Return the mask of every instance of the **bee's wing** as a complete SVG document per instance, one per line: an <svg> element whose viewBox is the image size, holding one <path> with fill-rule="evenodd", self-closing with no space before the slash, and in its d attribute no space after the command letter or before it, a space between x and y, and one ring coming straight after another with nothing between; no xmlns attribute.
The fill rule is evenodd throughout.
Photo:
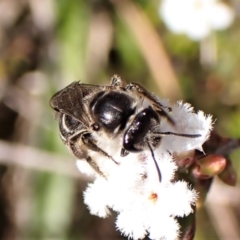
<svg viewBox="0 0 240 240"><path fill-rule="evenodd" d="M90 117L86 111L86 109L84 105L87 101L84 99L87 95L97 91L99 87L95 85L81 84L78 82L74 82L69 85L55 94L51 99L50 102L51 107L56 111L72 116L72 117L81 122L87 126L89 126L89 125L91 121Z"/></svg>

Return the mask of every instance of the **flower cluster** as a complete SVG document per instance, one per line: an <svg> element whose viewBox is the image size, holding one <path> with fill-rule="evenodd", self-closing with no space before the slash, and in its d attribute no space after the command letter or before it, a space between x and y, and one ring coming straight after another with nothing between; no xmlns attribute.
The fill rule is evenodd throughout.
<svg viewBox="0 0 240 240"><path fill-rule="evenodd" d="M92 214L105 218L110 214L110 208L118 213L116 224L117 229L125 236L135 239L143 239L147 234L150 239L177 239L180 233L180 227L175 217L183 217L188 215L193 211L192 207L195 203L198 195L191 185L185 181L176 179L176 172L178 168L173 155L184 154L196 149L202 150L202 144L208 139L212 126L212 120L211 116L207 116L201 111L194 113L192 107L188 104L183 104L182 102L172 105L167 101L163 101L163 105L171 107L171 116L175 121L174 125L163 119L161 126L162 132L175 132L183 134L199 134L199 137L188 137L169 135L162 136L161 143L159 147L152 152L147 149L139 153L131 153L124 157L120 157L120 152L122 141L120 136L113 139L103 139L99 137L99 146L107 151L118 163L117 164L105 157L99 156L94 153L94 158L107 178L97 175L86 162L81 160L77 160L77 166L80 171L87 174L91 174L95 176L95 181L89 184L84 193L84 200L89 209ZM159 180L159 174L152 155L153 153L161 175L161 180Z"/></svg>
<svg viewBox="0 0 240 240"><path fill-rule="evenodd" d="M171 31L177 34L186 34L190 38L194 40L200 40L207 37L211 32L213 30L221 30L225 29L230 26L234 18L234 14L232 9L222 2L220 2L217 0L163 0L159 10L160 15L167 26Z"/></svg>

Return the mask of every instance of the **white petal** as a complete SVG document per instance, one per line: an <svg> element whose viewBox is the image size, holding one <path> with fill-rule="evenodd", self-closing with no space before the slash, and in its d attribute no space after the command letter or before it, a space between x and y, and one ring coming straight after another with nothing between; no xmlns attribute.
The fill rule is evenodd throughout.
<svg viewBox="0 0 240 240"><path fill-rule="evenodd" d="M86 161L87 160L77 160L76 163L77 169L82 173L88 176L93 177L91 176L96 176L96 172L93 169Z"/></svg>
<svg viewBox="0 0 240 240"><path fill-rule="evenodd" d="M171 207L172 213L173 216L177 216L181 217L189 215L193 210L191 206L192 205L194 205L196 201L198 196L195 190L191 189L186 182L182 181L179 181L169 186L168 191L166 191L167 197L166 195L166 199L168 199L168 203Z"/></svg>
<svg viewBox="0 0 240 240"><path fill-rule="evenodd" d="M195 12L193 13L195 16L190 17L188 21L190 22L186 25L185 32L188 37L193 40L200 40L205 38L209 35L211 31L211 27L209 23L207 22L205 17L202 12Z"/></svg>
<svg viewBox="0 0 240 240"><path fill-rule="evenodd" d="M205 38L211 33L212 29L221 30L226 28L232 23L234 18L234 14L232 10L223 3L220 3L215 0L163 0L160 8L159 13L163 19L168 28L173 32L178 34L180 33L184 33L190 38L194 40L200 40Z"/></svg>
<svg viewBox="0 0 240 240"><path fill-rule="evenodd" d="M192 0L187 4L191 5L191 9L189 12L188 17L188 21L185 27L185 32L189 37L190 38L194 40L199 40L205 38L210 32L211 31L211 27L208 22L206 15L206 10L208 5L211 4L209 0L208 1L200 0Z"/></svg>
<svg viewBox="0 0 240 240"><path fill-rule="evenodd" d="M176 220L172 217L166 217L162 220L158 218L153 219L152 217L150 224L148 231L149 231L149 235L150 239L159 240L164 239L171 240L175 240L178 238L179 232L179 225Z"/></svg>
<svg viewBox="0 0 240 240"><path fill-rule="evenodd" d="M122 211L118 216L116 222L116 226L118 230L120 230L123 235L130 238L138 240L139 239L143 239L147 233L144 224L144 220L145 216L142 215L140 210L138 214L138 212L130 212Z"/></svg>
<svg viewBox="0 0 240 240"><path fill-rule="evenodd" d="M185 10L185 14L183 14L181 10L182 10L184 6L187 6L184 3L184 1L168 0L164 0L161 5L159 12L159 13L162 17L165 23L170 30L175 33L183 33L186 25L186 23L188 20L188 13L187 15ZM186 8L184 9L187 10Z"/></svg>
<svg viewBox="0 0 240 240"><path fill-rule="evenodd" d="M155 158L156 160L161 173L161 178L162 176L161 183L163 184L168 183L173 179L175 171L177 170L177 168L176 164L173 160L170 154L168 153L162 154L158 149L153 153L155 154ZM149 179L150 177L153 181L154 186L155 185L157 184L155 183L159 181L156 167L153 159L151 155L148 155L148 160L147 158L148 163L146 166L146 172Z"/></svg>
<svg viewBox="0 0 240 240"><path fill-rule="evenodd" d="M182 102L178 102L177 104L172 107L172 114L173 118L176 122L174 126L172 126L166 121L162 123L162 127L163 131L168 132L168 131L177 133L182 134L199 134L202 136L193 138L189 137L184 137L171 135L163 136L161 144L161 148L166 151L174 152L178 153L183 152L194 149L199 149L202 145L208 138L210 132L212 128L212 120L211 116L205 116L203 112L199 111L198 113L194 113L192 107L188 104L183 104Z"/></svg>
<svg viewBox="0 0 240 240"><path fill-rule="evenodd" d="M209 12L208 19L213 29L220 30L221 30L225 29L231 25L234 19L234 14L232 10L228 6L223 3L218 3L213 7L211 12Z"/></svg>
<svg viewBox="0 0 240 240"><path fill-rule="evenodd" d="M106 180L98 179L93 184L89 184L87 188L84 193L84 202L89 208L91 214L96 215L103 218L107 217L110 213L110 212L107 206L108 200L108 192L103 181L105 181Z"/></svg>

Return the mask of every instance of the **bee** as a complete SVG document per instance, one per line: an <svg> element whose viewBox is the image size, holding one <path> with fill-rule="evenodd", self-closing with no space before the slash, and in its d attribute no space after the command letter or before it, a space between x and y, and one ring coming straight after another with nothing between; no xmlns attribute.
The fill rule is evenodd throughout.
<svg viewBox="0 0 240 240"><path fill-rule="evenodd" d="M171 108L162 105L156 96L148 91L138 83L132 83L126 84L119 76L115 75L111 78L110 85L105 86L85 84L78 82L74 82L58 92L51 98L50 105L56 114L59 124L60 137L64 143L78 159L85 159L98 174L106 178L96 161L90 155L91 152L95 152L111 160L116 164L120 164L114 158L98 145L98 141L94 136L102 133L106 134L108 138L113 139L120 136L121 142L121 148L119 151L120 156L124 157L130 153L136 153L149 149L157 170L160 182L161 180L161 172L154 155L154 150L160 146L162 137L168 135L174 135L180 137L196 138L202 136L198 134L186 134L161 131L161 122L164 117L170 124L175 125L175 120L170 116Z"/></svg>

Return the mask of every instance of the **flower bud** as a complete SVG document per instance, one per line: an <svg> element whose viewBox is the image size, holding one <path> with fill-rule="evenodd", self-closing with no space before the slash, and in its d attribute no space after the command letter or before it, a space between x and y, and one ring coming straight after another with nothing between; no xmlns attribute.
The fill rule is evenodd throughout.
<svg viewBox="0 0 240 240"><path fill-rule="evenodd" d="M220 155L206 155L198 160L194 165L191 170L192 174L195 178L202 179L206 179L219 174L223 171L226 166L226 159Z"/></svg>
<svg viewBox="0 0 240 240"><path fill-rule="evenodd" d="M201 168L202 173L206 174L211 175L211 176L220 174L224 169L226 166L226 160L223 156L219 155L207 155L207 156L200 159L199 160L198 162Z"/></svg>
<svg viewBox="0 0 240 240"><path fill-rule="evenodd" d="M200 165L196 164L195 164L193 168L191 169L191 173L194 178L197 179L207 179L211 177L212 176L202 173Z"/></svg>

